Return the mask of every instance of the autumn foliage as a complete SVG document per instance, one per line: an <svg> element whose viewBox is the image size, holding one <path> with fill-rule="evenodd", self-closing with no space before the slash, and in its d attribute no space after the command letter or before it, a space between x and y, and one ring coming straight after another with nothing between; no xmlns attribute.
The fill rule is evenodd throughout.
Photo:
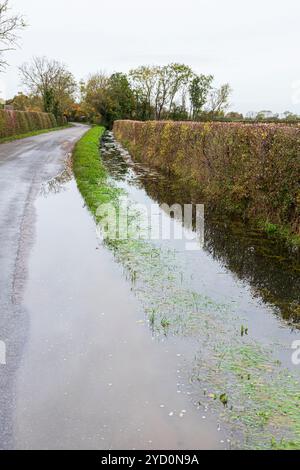
<svg viewBox="0 0 300 470"><path fill-rule="evenodd" d="M0 110L0 138L11 137L11 136L25 134L29 132L52 128L57 127L57 123L55 118L53 114L51 114L40 112L28 112L8 110Z"/></svg>
<svg viewBox="0 0 300 470"><path fill-rule="evenodd" d="M207 203L215 204L243 217L257 220L267 224L276 224L289 228L293 233L300 234L300 127L275 124L251 124L208 122L157 122L115 121L114 132L117 139L128 148L134 158L180 177L190 186L200 188Z"/></svg>

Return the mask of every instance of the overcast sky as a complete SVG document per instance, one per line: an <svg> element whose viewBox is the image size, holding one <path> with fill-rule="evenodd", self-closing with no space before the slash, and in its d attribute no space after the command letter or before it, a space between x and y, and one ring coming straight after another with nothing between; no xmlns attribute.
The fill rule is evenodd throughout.
<svg viewBox="0 0 300 470"><path fill-rule="evenodd" d="M165 64L171 62L184 62L197 72L214 74L217 85L228 81L234 90L230 108L244 112L269 109L275 112L293 111L300 114L300 0L252 0L248 2L237 0L77 0L10 0L14 10L24 14L29 25L22 34L21 49L7 55L11 65L7 72L0 77L0 88L8 98L21 90L18 66L35 55L46 55L66 63L77 79L85 78L89 73L99 70L126 72L130 69L142 64Z"/></svg>

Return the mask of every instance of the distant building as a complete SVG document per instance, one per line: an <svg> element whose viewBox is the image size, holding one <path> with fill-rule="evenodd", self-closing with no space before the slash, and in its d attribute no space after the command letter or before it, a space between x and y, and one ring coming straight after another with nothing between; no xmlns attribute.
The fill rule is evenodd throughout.
<svg viewBox="0 0 300 470"><path fill-rule="evenodd" d="M13 111L14 110L14 106L12 105L6 105L5 103L4 108L4 110Z"/></svg>

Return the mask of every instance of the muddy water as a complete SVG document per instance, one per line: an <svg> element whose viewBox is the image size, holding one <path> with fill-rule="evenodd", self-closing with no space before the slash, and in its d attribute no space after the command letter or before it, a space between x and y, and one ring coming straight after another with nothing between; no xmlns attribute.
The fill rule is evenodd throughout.
<svg viewBox="0 0 300 470"><path fill-rule="evenodd" d="M251 337L273 352L275 358L280 360L284 366L292 370L300 377L300 366L295 366L291 360L292 351L291 346L294 340L300 340L299 324L300 300L300 270L299 253L288 249L278 242L263 236L252 228L237 222L233 222L210 211L206 205L205 224L205 238L204 247L196 251L186 251L185 245L173 239L156 242L176 250L177 257L181 259L183 276L190 288L218 302L231 306L238 317L241 325L245 324L249 330ZM170 206L174 204L203 203L200 195L191 191L181 181L164 175L142 164L133 161L127 151L118 144L111 133L106 133L102 143L102 156L113 183L124 189L131 199L148 206L155 204L158 212L162 213L162 217L167 217L160 207L165 203ZM170 222L175 226L182 223L174 218ZM184 227L187 232L193 231L190 227Z"/></svg>
<svg viewBox="0 0 300 470"><path fill-rule="evenodd" d="M24 352L16 387L16 405L14 415L14 446L19 449L209 449L229 448L228 435L216 416L191 401L189 388L183 378L184 362L192 360L193 349L180 338L159 341L151 336L143 311L131 291L131 284L125 280L120 266L116 264L110 252L101 245L96 237L95 224L85 207L74 180L64 182L62 178L45 186L43 192L36 202L36 241L30 257L29 274L25 295L25 306L30 316L29 337Z"/></svg>

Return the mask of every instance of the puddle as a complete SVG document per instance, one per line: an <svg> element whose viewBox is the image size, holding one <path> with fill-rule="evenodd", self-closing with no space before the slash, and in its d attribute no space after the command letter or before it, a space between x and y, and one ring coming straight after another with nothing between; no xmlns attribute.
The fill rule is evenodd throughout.
<svg viewBox="0 0 300 470"><path fill-rule="evenodd" d="M217 449L229 447L228 437L217 416L202 407L195 407L189 395L189 387L184 381L185 361L191 362L193 351L179 337L167 340L152 337L141 306L131 291L131 284L125 280L121 269L109 251L98 243L93 219L85 208L74 181L65 174L43 188L41 196L36 200L36 240L30 256L24 303L30 317L29 336L17 378L14 432L15 448L23 449Z"/></svg>

